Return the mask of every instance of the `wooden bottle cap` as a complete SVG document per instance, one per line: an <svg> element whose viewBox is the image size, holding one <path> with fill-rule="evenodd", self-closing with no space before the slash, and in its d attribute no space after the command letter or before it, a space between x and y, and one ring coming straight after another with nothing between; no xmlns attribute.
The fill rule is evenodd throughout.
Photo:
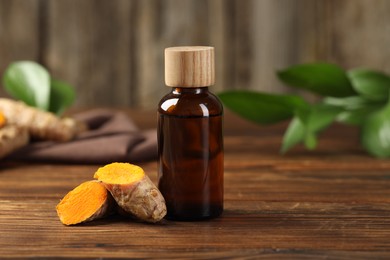
<svg viewBox="0 0 390 260"><path fill-rule="evenodd" d="M174 87L204 87L212 85L215 83L214 47L204 46L184 46L182 47L171 47L165 49L165 82L167 86Z"/></svg>

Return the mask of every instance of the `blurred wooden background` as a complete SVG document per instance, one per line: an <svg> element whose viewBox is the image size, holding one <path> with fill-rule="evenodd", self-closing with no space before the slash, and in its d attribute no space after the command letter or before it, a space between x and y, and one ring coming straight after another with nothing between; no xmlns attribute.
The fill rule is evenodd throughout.
<svg viewBox="0 0 390 260"><path fill-rule="evenodd" d="M338 63L346 68L366 66L390 72L390 0L384 0L109 0L0 0L0 74L9 63L16 60L35 60L49 68L53 75L74 85L77 90L77 106L145 107L153 108L164 93L168 91L164 84L163 51L165 47L183 45L211 45L216 47L217 81L214 92L226 89L252 89L270 92L292 92L279 83L274 74L275 70L294 64L321 60ZM1 96L6 94L1 90Z"/></svg>

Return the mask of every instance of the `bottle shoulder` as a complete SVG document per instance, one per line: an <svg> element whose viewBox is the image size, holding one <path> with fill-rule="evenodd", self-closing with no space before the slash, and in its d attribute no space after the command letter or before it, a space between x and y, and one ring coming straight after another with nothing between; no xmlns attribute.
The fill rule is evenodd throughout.
<svg viewBox="0 0 390 260"><path fill-rule="evenodd" d="M216 95L208 91L203 91L199 93L177 93L173 91L163 97L160 101L158 107L158 112L161 114L175 116L197 116L202 117L222 115L223 111L223 107L222 104Z"/></svg>

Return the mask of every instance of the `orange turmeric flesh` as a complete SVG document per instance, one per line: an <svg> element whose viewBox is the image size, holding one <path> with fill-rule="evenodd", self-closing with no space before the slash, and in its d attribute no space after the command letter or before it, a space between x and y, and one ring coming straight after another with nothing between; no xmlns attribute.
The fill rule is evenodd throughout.
<svg viewBox="0 0 390 260"><path fill-rule="evenodd" d="M160 221L166 214L166 208L165 201L161 193L145 173L141 167L127 163L112 163L98 169L94 176L96 178L103 183L105 187L109 190L111 194L119 206L127 213L143 221L154 223Z"/></svg>
<svg viewBox="0 0 390 260"><path fill-rule="evenodd" d="M110 205L114 201L110 201L111 196L106 189L102 184L96 181L88 181L81 184L67 194L60 202L56 207L58 216L63 224L68 225L72 225L84 222L103 217L107 214L111 207Z"/></svg>
<svg viewBox="0 0 390 260"><path fill-rule="evenodd" d="M144 170L140 167L132 164L126 163L112 163L98 169L94 176L94 177L105 183L110 184L117 184L117 185L134 183L139 181L145 176Z"/></svg>
<svg viewBox="0 0 390 260"><path fill-rule="evenodd" d="M6 122L6 119L4 114L0 111L0 128L4 126L5 126Z"/></svg>

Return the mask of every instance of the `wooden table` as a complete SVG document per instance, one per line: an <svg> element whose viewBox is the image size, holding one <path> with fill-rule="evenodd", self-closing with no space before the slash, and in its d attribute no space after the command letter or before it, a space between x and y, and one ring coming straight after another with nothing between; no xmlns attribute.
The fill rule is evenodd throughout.
<svg viewBox="0 0 390 260"><path fill-rule="evenodd" d="M199 222L180 222L164 221L159 224L146 224L132 221L116 216L82 225L67 227L61 224L56 214L55 206L66 193L80 183L90 179L99 165L73 165L29 164L3 161L0 170L0 257L25 257L38 258L45 257L106 258L119 257L173 259L182 258L200 259L232 257L254 259L263 256L279 258L311 258L325 256L332 258L390 258L390 160L380 160L369 157L358 147L358 134L355 129L338 126L333 127L322 136L317 152L307 152L298 147L283 157L278 152L285 125L269 127L258 127L227 113L225 123L225 210L223 216L217 219ZM133 113L132 117L143 129L155 126L155 113ZM156 182L156 161L141 164L152 179Z"/></svg>

